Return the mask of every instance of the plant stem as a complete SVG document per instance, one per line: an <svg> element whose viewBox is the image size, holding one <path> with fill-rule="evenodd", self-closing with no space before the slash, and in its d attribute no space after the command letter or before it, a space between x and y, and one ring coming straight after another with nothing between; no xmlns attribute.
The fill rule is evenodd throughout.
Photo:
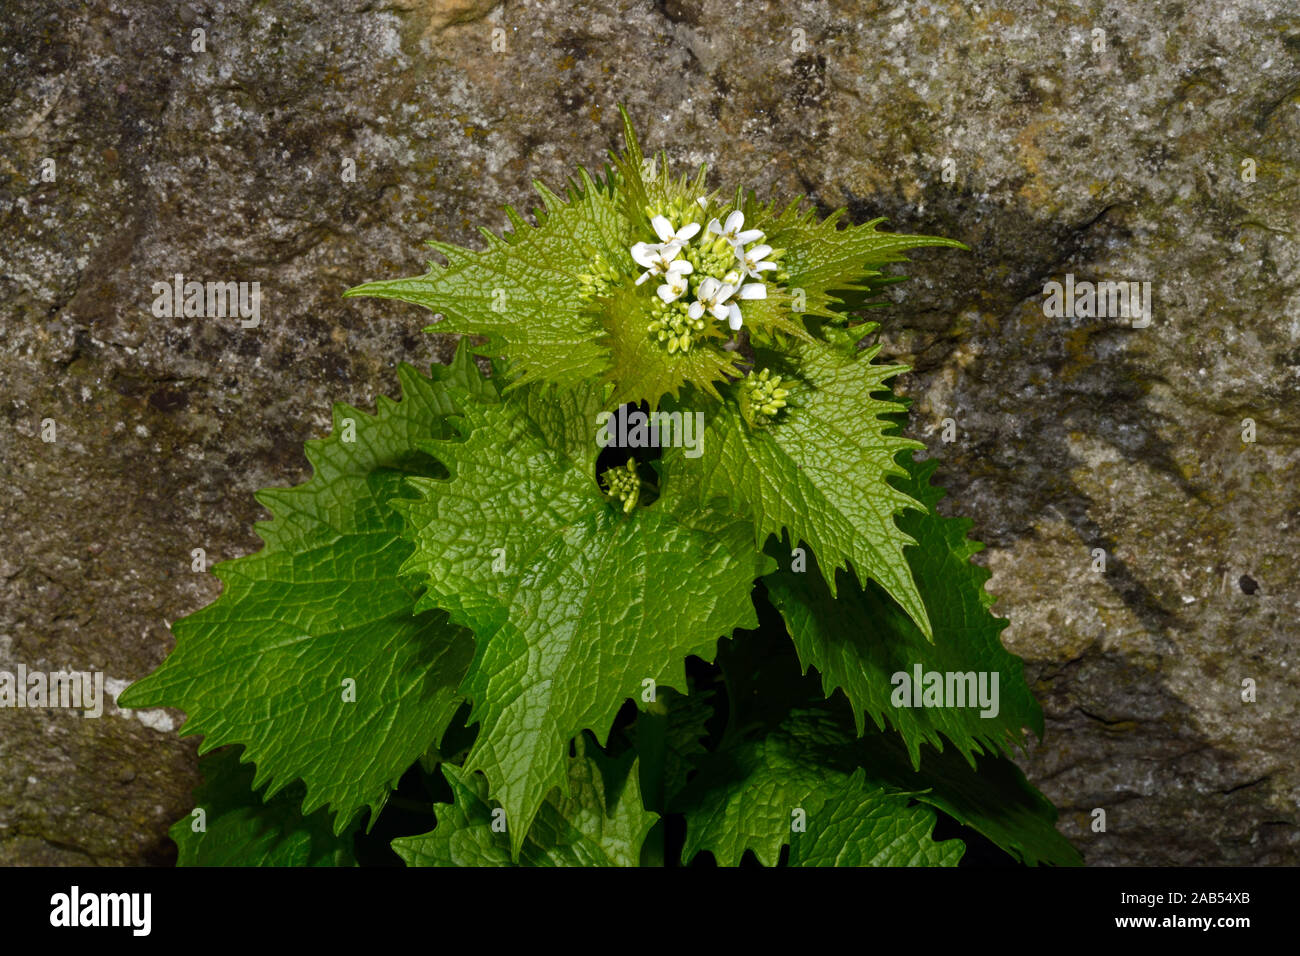
<svg viewBox="0 0 1300 956"><path fill-rule="evenodd" d="M640 760L640 783L644 805L649 810L658 814L661 818L649 835L643 847L641 862L643 866L666 866L665 853L666 776L665 778L668 719L667 708L662 702L654 701L637 715L637 749Z"/></svg>

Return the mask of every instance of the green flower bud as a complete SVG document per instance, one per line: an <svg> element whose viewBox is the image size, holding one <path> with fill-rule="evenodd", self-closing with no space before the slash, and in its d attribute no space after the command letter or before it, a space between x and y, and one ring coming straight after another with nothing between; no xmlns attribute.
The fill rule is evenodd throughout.
<svg viewBox="0 0 1300 956"><path fill-rule="evenodd" d="M770 369L766 368L756 373L752 372L742 380L742 390L739 397L742 414L753 426L760 427L767 425L787 404L785 400L789 393L789 389L781 388L782 379L781 375L773 375Z"/></svg>
<svg viewBox="0 0 1300 956"><path fill-rule="evenodd" d="M606 492L610 497L622 502L622 509L625 514L631 512L638 503L640 487L640 479L637 473L635 459L629 458L623 468L612 468L602 474Z"/></svg>

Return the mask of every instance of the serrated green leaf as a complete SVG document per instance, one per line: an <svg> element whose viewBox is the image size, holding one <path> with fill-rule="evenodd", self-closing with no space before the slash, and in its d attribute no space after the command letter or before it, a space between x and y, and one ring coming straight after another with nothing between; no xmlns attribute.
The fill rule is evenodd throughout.
<svg viewBox="0 0 1300 956"><path fill-rule="evenodd" d="M936 822L933 812L915 805L908 805L908 798L866 785L866 773L859 769L845 782L827 795L823 811L791 835L789 865L802 867L815 866L957 866L966 848L960 840L934 841L931 835Z"/></svg>
<svg viewBox="0 0 1300 956"><path fill-rule="evenodd" d="M305 816L300 809L305 790L297 782L264 802L253 788L254 766L239 763L239 748L229 748L205 755L198 765L204 781L195 789L195 812L202 810L202 821L192 813L175 822L168 834L179 847L178 866L262 866L287 867L356 865L352 842L359 825L355 823L336 836L330 814L322 809Z"/></svg>
<svg viewBox="0 0 1300 956"><path fill-rule="evenodd" d="M603 339L609 349L610 365L606 378L616 384L615 402L637 403L643 401L656 409L665 395L679 396L688 384L693 384L709 397L721 399L716 384L741 374L739 354L711 348L696 348L683 354L668 355L662 345L646 334L646 327L652 316L646 309L649 302L644 288L635 286L630 278L621 288L615 289L604 303L609 334Z"/></svg>
<svg viewBox="0 0 1300 956"><path fill-rule="evenodd" d="M580 737L576 743L577 756L568 759L567 795L558 788L549 793L519 850L518 863L527 866L637 866L645 838L659 817L643 808L635 760L611 761ZM493 828L493 807L488 797L488 783L484 777L444 763L442 770L454 794L453 803L436 805L437 826L427 834L394 840L393 848L409 866L512 866L512 849L510 835Z"/></svg>
<svg viewBox="0 0 1300 956"><path fill-rule="evenodd" d="M687 863L701 851L710 851L721 866L737 866L748 849L766 866L777 865L781 849L804 827L807 842L799 859L806 865L822 865L840 858L878 861L873 865L901 865L902 858L930 865L952 865L961 857L962 845L936 844L929 838L935 822L932 812L912 805L909 794L870 779L860 770L855 771L843 752L848 741L833 722L811 712L795 715L776 730L729 742L707 763L682 796L676 808L686 816L687 832L683 855ZM866 815L855 823L844 802Z"/></svg>
<svg viewBox="0 0 1300 956"><path fill-rule="evenodd" d="M583 294L581 276L590 271L595 256L627 255L627 224L608 185L582 170L580 183L570 188L567 201L537 184L546 210L538 212L538 227L529 226L513 209L506 209L513 229L498 237L484 231L488 247L480 252L442 243L429 243L448 259L446 267L433 264L423 276L367 283L347 291L344 295L389 298L421 305L445 316L427 331L487 336L488 342L481 352L505 359L518 385L537 379L568 385L603 375L608 367L608 350L598 342L603 331L591 301Z"/></svg>
<svg viewBox="0 0 1300 956"><path fill-rule="evenodd" d="M766 428L751 428L730 402L710 421L705 438L705 453L700 460L699 490L702 499L723 498L751 519L760 546L771 535L788 534L792 540L806 542L818 556L828 585L835 593L834 569L851 565L861 581L876 580L929 637L931 632L926 610L903 550L913 540L895 524L895 517L905 509L922 506L885 479L903 472L894 457L904 449L923 447L918 443L890 433L892 425L884 416L900 411L898 404L877 394L904 366L872 365L878 346L856 357L828 344L813 342L793 345L791 366L780 370L791 377L788 405ZM690 483L692 462L677 456L667 466L670 477Z"/></svg>
<svg viewBox="0 0 1300 956"><path fill-rule="evenodd" d="M177 646L160 668L125 691L120 702L128 707L174 706L189 715L181 735L204 734L201 752L239 742L257 768L255 787L270 782L268 797L298 778L306 784L305 814L327 804L337 813L335 828L341 833L361 807L370 806L372 823L402 772L438 737L458 705L457 689L473 652L472 637L437 611L414 614L416 585L399 580L399 569L413 548L400 536L401 520L388 506L409 474L440 474L444 470L417 447L424 439L449 432L444 418L454 410L446 387L474 390L478 375L463 348L454 365L430 381L408 366L398 368L404 394L400 403L380 397L375 417L341 404L334 408L334 430L330 438L306 443L314 477L296 488L264 491L257 496L275 518L256 527L266 546L255 554L219 564L213 570L226 586L220 600L173 625ZM355 681L355 701L345 699L346 680Z"/></svg>
<svg viewBox="0 0 1300 956"><path fill-rule="evenodd" d="M764 207L772 217L767 227L770 245L785 249L784 266L788 276L785 286L803 291L806 304L803 314L839 318L844 306L861 306L864 295L869 296L904 277L888 275L880 269L887 264L906 261L905 251L922 247L968 248L960 242L942 237L888 233L879 230L882 218L859 225L841 228L840 223L845 210L839 210L819 222L809 210L800 210L797 204L790 204L778 215L771 206Z"/></svg>
<svg viewBox="0 0 1300 956"><path fill-rule="evenodd" d="M887 722L903 736L914 764L919 761L922 742L943 749L941 734L969 758L987 747L1010 755L1015 747L1023 746L1023 727L1043 733L1043 715L1023 677L1023 663L1003 647L998 635L1008 622L991 614L992 596L983 588L991 574L969 560L983 546L965 536L972 524L968 519L942 518L935 509L944 492L929 482L938 462L916 463L903 456L908 475L890 477L891 483L924 506L925 512L907 511L898 518L898 527L918 543L905 554L935 631L932 643L874 581L864 589L841 572L838 599L833 599L811 554L806 572L792 572L788 546L768 545L782 567L764 579L770 600L782 613L805 670L811 666L820 673L826 694L841 687L853 706L860 733L866 714L881 728ZM894 707L894 674L903 673L912 681L918 663L924 673L984 674L989 688L996 674L997 713L986 717L974 699L962 706Z"/></svg>
<svg viewBox="0 0 1300 956"><path fill-rule="evenodd" d="M645 677L662 686L685 689L684 660L692 654L711 661L719 637L756 622L750 595L754 578L772 563L753 547L747 527L733 518L695 508L671 511L664 499L626 515L602 493L595 475L596 414L602 409L597 387L589 384L554 399L580 405L560 416L541 415L537 409L550 407L526 389L495 403L465 401L460 420L464 440L428 443L427 449L452 470L449 480L411 479L419 500L399 502L415 551L402 569L428 586L418 608L442 608L476 635L477 650L463 686L481 730L464 767L483 771L508 814L516 850L548 790L563 783L568 740L589 728L603 745L616 712L626 699L639 697ZM592 423L589 438L557 425L563 421Z"/></svg>
<svg viewBox="0 0 1300 956"><path fill-rule="evenodd" d="M895 734L869 732L855 746L858 759L870 778L884 785L915 790L917 798L979 832L1017 860L1030 866L1042 864L1074 866L1082 863L1079 853L1056 829L1057 809L1026 778L1017 765L1008 758L986 754L977 757L972 767L961 754L950 748L940 753L924 748L919 772L913 769L905 743Z"/></svg>
<svg viewBox="0 0 1300 956"><path fill-rule="evenodd" d="M952 749L939 754L926 749L918 772L912 766L905 746L895 733L870 731L858 738L847 710L828 702L820 706L796 709L775 729L760 729L734 736L702 767L674 808L686 815L687 829L684 857L688 860L701 850L711 850L722 865L735 865L746 849L753 850L761 862L771 865L791 835L791 812L797 808L806 810L810 822L824 810L827 796L861 769L867 789L903 794L942 811L976 830L1021 862L1077 865L1079 854L1055 829L1056 810L1008 759L986 755L979 757L974 768Z"/></svg>

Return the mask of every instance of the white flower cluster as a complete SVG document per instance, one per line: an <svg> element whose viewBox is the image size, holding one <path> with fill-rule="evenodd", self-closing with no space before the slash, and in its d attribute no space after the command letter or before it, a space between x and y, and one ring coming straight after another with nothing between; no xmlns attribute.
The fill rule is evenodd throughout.
<svg viewBox="0 0 1300 956"><path fill-rule="evenodd" d="M699 223L691 222L677 229L662 215L653 217L651 223L660 241L656 243L637 242L630 250L633 259L646 270L637 280L638 286L653 277L664 279L655 291L665 304L671 304L688 295L696 296L687 309L688 318L698 322L706 312L719 321L727 321L733 333L742 327L743 319L739 301L766 299L768 291L763 281L745 282L745 277L762 280L762 272L778 269L777 263L765 260L773 248L761 243L765 235L758 229L744 230L744 214L735 209L722 224L717 218L710 221L701 242L716 246L723 239L733 256L701 255L691 257L708 264L718 275L697 273L694 264L681 256L701 229Z"/></svg>

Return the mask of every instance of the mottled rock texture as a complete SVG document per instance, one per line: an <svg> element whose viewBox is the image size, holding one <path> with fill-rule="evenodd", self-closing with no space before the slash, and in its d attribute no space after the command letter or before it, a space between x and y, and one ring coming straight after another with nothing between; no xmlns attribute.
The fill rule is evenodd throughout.
<svg viewBox="0 0 1300 956"><path fill-rule="evenodd" d="M1024 766L1062 810L1062 828L1093 864L1300 864L1297 533L1300 511L1300 16L1291 0L892 2L468 2L197 2L16 0L0 22L0 667L102 669L117 689L157 666L171 645L166 624L215 598L219 582L190 570L194 547L216 561L257 550L255 489L304 479L303 440L326 432L332 400L372 407L374 395L396 393L395 363L445 359L450 344L419 332L427 316L398 303L340 299L357 281L419 272L424 238L476 244L478 223L503 224L502 203L532 208L530 180L559 185L577 162L597 167L616 138L619 101L679 165L712 164L714 180L848 208L856 221L885 214L896 229L954 235L973 250L918 253L883 320L886 353L916 366L900 383L915 400L913 431L941 459L947 509L972 516L1009 631L1048 712L1047 735ZM167 824L188 810L195 758L166 713L129 716L112 708L98 721L58 711L0 711L0 863L142 863L168 860ZM175 276L262 283L261 322L154 317L152 284ZM1151 282L1153 322L1044 315L1043 284L1065 276ZM1105 833L1089 828L1094 808L1107 810ZM54 419L58 441L41 441L41 420ZM1257 701L1242 702L1243 679L1257 682Z"/></svg>

